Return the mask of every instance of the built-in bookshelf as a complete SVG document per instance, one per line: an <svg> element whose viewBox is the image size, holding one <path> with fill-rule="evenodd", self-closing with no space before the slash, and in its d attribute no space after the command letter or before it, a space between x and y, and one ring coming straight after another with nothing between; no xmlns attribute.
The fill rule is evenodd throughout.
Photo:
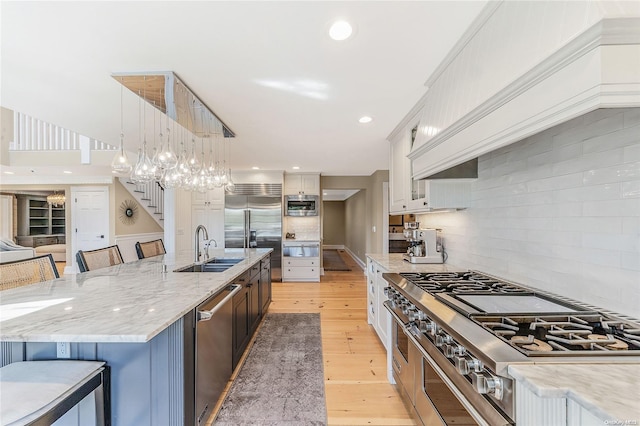
<svg viewBox="0 0 640 426"><path fill-rule="evenodd" d="M61 236L63 240L66 231L65 214L65 206L55 206L51 205L47 202L46 197L29 195L17 195L18 207L18 237L23 236Z"/></svg>

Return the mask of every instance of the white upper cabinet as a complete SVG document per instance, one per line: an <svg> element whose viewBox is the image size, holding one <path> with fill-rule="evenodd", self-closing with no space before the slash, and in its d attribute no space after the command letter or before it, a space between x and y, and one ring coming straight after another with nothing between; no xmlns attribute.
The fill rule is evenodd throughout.
<svg viewBox="0 0 640 426"><path fill-rule="evenodd" d="M390 182L389 189L389 207L390 213L402 213L408 208L407 193L407 172L409 165L409 161L406 156L408 152L407 147L407 140L402 133L396 136L390 143L390 155L389 178Z"/></svg>
<svg viewBox="0 0 640 426"><path fill-rule="evenodd" d="M390 214L403 213L411 209L412 193L414 184L411 178L411 164L407 157L413 146L419 125L421 111L414 109L408 116L394 131L390 136L390 156L389 175L390 183L389 187L390 195Z"/></svg>
<svg viewBox="0 0 640 426"><path fill-rule="evenodd" d="M421 110L414 109L410 115L410 119L404 121L390 136L390 157L389 176L390 182L389 189L390 205L389 210L391 214L417 213L430 211L434 209L465 208L470 206L471 198L471 187L474 179L456 179L418 180L413 179L412 163L407 157L413 148L420 128Z"/></svg>
<svg viewBox="0 0 640 426"><path fill-rule="evenodd" d="M214 239L216 243L211 245L211 248L217 247L220 248L224 247L225 242L224 225L224 188L217 188L215 189L201 193L195 190L191 194L192 207L191 212L191 229L189 235L193 235L198 225L204 225L208 232L209 239Z"/></svg>
<svg viewBox="0 0 640 426"><path fill-rule="evenodd" d="M284 176L284 195L293 195L297 194L312 195L320 195L320 173L286 173Z"/></svg>

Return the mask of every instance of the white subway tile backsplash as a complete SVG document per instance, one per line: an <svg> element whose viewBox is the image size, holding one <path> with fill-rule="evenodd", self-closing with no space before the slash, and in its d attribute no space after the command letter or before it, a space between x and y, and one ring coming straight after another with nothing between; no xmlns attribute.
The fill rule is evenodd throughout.
<svg viewBox="0 0 640 426"><path fill-rule="evenodd" d="M621 194L622 198L640 198L640 180L634 180L636 181L623 182L622 187Z"/></svg>
<svg viewBox="0 0 640 426"><path fill-rule="evenodd" d="M585 154L597 152L608 152L615 148L622 148L640 142L640 126L631 126L633 127L624 128L616 132L584 140L583 149Z"/></svg>
<svg viewBox="0 0 640 426"><path fill-rule="evenodd" d="M555 191L553 193L553 198L555 202L576 202L587 201L610 200L619 199L621 194L621 183L614 183L612 184L607 184L587 187L583 186L579 187Z"/></svg>
<svg viewBox="0 0 640 426"><path fill-rule="evenodd" d="M605 183L622 182L640 178L640 161L635 162L628 162L598 169L590 170L585 172L583 181L585 186L588 185L595 185Z"/></svg>
<svg viewBox="0 0 640 426"><path fill-rule="evenodd" d="M559 176L553 176L545 178L528 181L527 186L529 192L556 190L581 186L583 181L583 177L582 173L575 173Z"/></svg>
<svg viewBox="0 0 640 426"><path fill-rule="evenodd" d="M636 216L640 215L640 199L634 198L628 199L611 200L601 201L588 201L584 203L584 215L587 216L606 217L625 216Z"/></svg>
<svg viewBox="0 0 640 426"><path fill-rule="evenodd" d="M640 108L632 108L623 113L623 124L625 128L640 125Z"/></svg>
<svg viewBox="0 0 640 426"><path fill-rule="evenodd" d="M623 162L624 155L623 148L604 152L590 153L586 153L581 156L571 159L554 163L553 168L553 175L562 175L580 172L595 170L611 166L617 165Z"/></svg>
<svg viewBox="0 0 640 426"><path fill-rule="evenodd" d="M423 227L442 227L450 263L482 271L573 298L607 309L640 318L640 108L598 110L479 158L479 177L474 186L473 207L461 212L417 216Z"/></svg>
<svg viewBox="0 0 640 426"><path fill-rule="evenodd" d="M632 163L640 161L640 144L635 144L637 145L633 145L625 147L623 151L624 153L624 162L627 163Z"/></svg>

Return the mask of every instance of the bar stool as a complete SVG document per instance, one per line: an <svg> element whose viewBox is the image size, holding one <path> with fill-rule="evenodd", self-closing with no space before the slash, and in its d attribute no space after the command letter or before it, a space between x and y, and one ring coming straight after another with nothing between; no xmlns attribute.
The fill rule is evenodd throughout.
<svg viewBox="0 0 640 426"><path fill-rule="evenodd" d="M135 247L138 259L142 259L159 255L166 254L166 250L163 243L162 239L158 239L152 241L140 243L141 242L136 242Z"/></svg>
<svg viewBox="0 0 640 426"><path fill-rule="evenodd" d="M117 245L107 247L88 251L79 250L76 255L76 258L80 272L84 272L116 265L124 263L121 253Z"/></svg>
<svg viewBox="0 0 640 426"><path fill-rule="evenodd" d="M110 406L110 385L109 368L101 361L67 360L52 360L48 361L26 361L12 363L0 368L0 425L50 425L62 416L93 391L95 396L96 422L97 426L107 426L111 425Z"/></svg>
<svg viewBox="0 0 640 426"><path fill-rule="evenodd" d="M47 254L27 259L1 263L0 266L0 290L5 290L22 286L55 279L60 277L59 276L54 260L51 254Z"/></svg>

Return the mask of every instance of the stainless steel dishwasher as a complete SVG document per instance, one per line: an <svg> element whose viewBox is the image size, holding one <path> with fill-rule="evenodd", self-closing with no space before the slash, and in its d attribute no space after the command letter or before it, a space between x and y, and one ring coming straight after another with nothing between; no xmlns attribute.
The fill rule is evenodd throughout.
<svg viewBox="0 0 640 426"><path fill-rule="evenodd" d="M242 286L238 285L230 285L198 306L196 310L195 357L195 408L196 424L200 425L206 422L232 373L232 297L241 290Z"/></svg>

